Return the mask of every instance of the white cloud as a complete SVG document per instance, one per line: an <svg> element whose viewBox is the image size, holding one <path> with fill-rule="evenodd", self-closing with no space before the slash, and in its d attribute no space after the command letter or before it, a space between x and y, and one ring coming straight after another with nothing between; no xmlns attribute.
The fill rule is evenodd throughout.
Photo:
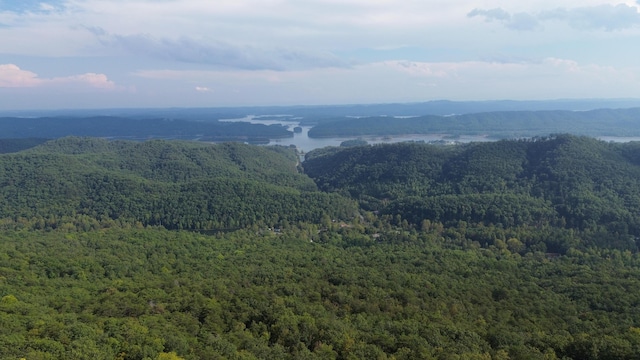
<svg viewBox="0 0 640 360"><path fill-rule="evenodd" d="M91 88L111 90L116 88L115 83L109 80L105 74L88 73L66 77L40 78L37 74L30 71L20 69L16 64L0 64L0 88L21 88L44 87L53 87L78 86Z"/></svg>
<svg viewBox="0 0 640 360"><path fill-rule="evenodd" d="M554 20L567 22L572 27L576 29L586 30L595 29L603 29L608 31L625 29L640 25L640 14L637 7L624 4L616 5L603 5L588 7L580 7L571 9L561 8L541 13L538 17L544 20Z"/></svg>
<svg viewBox="0 0 640 360"><path fill-rule="evenodd" d="M496 8L487 10L479 9L475 9L468 13L468 17L475 17L477 16L484 17L487 22L498 21L503 23L508 28L516 30L533 30L539 27L539 22L535 17L525 12L511 14L503 9L499 8Z"/></svg>
<svg viewBox="0 0 640 360"><path fill-rule="evenodd" d="M56 56L81 53L90 54L95 52L96 38L83 31L87 27L103 29L110 39L101 38L112 44L117 41L121 47L141 41L145 42L143 49L192 45L196 43L202 48L215 49L233 44L234 48L255 52L262 49L280 61L291 56L318 58L323 62L336 62L328 56L335 49L357 46L397 46L393 38L397 36L413 38L426 29L433 29L439 26L456 27L469 10L467 5L440 0L430 1L404 0L400 1L270 0L217 0L214 5L208 0L145 1L85 0L67 0L61 10L50 13L0 13L0 23L8 25L6 31L0 31L0 38L4 39L0 47L0 53L49 53ZM191 44L184 44L186 38Z"/></svg>
<svg viewBox="0 0 640 360"><path fill-rule="evenodd" d="M582 64L574 60L555 58L546 58L536 62L485 62L481 61L439 62L384 61L359 65L348 69L334 68L279 72L266 70L254 71L241 70L227 71L187 71L169 70L139 71L136 76L155 81L190 82L205 81L216 85L216 99L224 105L301 104L370 102L424 101L434 99L480 100L497 99L542 99L588 97L626 97L629 92L640 92L640 84L637 69L618 69L590 64Z"/></svg>
<svg viewBox="0 0 640 360"><path fill-rule="evenodd" d="M7 24L7 29L0 28L0 53L58 56L91 55L98 54L118 56L153 56L169 61L173 60L204 64L237 65L241 68L270 69L287 69L345 65L345 60L332 55L346 49L408 46L462 48L500 41L504 36L483 32L477 21L471 21L467 15L502 23L511 30L541 30L541 24L563 22L578 27L581 22L598 29L622 28L634 23L632 11L637 8L633 1L573 0L562 2L567 15L557 14L552 20L553 10L558 8L558 2L549 0L509 3L509 7L504 7L504 1L486 0L480 9L477 1L415 0L304 0L217 0L213 6L210 0L174 0L168 1L146 0L123 1L119 0L68 0L53 13L0 13L0 24ZM557 32L541 35L540 41L550 41L567 35ZM86 31L87 27L102 30L100 37ZM614 23L625 16L629 17L626 22Z"/></svg>
<svg viewBox="0 0 640 360"><path fill-rule="evenodd" d="M390 69L414 76L425 77L443 78L449 75L447 67L441 64L410 61L401 60L403 61L386 61L370 64L369 66Z"/></svg>
<svg viewBox="0 0 640 360"><path fill-rule="evenodd" d="M113 81L109 80L107 76L103 74L91 73L84 73L86 74L75 75L67 77L59 77L48 79L43 80L45 84L51 83L52 84L62 84L60 85L69 84L75 84L84 86L88 86L93 88L111 90L116 89L116 85Z"/></svg>
<svg viewBox="0 0 640 360"><path fill-rule="evenodd" d="M539 28L539 22L559 21L567 24L574 29L583 30L604 30L609 31L627 29L640 25L640 13L636 4L630 5L623 3L613 5L611 4L603 4L591 6L583 6L571 8L554 8L537 12L520 12L512 14L502 8L484 9L475 8L466 15L469 17L483 17L487 22L497 21L502 23L508 28L516 30L534 30Z"/></svg>
<svg viewBox="0 0 640 360"><path fill-rule="evenodd" d="M39 85L41 81L37 78L37 74L28 71L22 70L17 66L13 64L0 64L0 87L12 87L16 88L23 87L34 87Z"/></svg>
<svg viewBox="0 0 640 360"><path fill-rule="evenodd" d="M640 31L639 4L634 0L536 0L526 1L486 0L481 1L456 0L204 0L43 0L42 4L23 10L0 9L0 62L0 84L5 94L18 87L28 89L17 93L32 93L29 88L60 89L120 89L111 79L139 91L127 99L127 104L194 105L193 101L212 101L212 96L192 96L197 92L215 89L215 99L229 103L313 103L373 101L413 101L437 98L463 99L528 97L543 98L589 96L637 96L640 92L636 83L640 72L635 66L640 53L637 40ZM69 69L79 69L80 75L69 75ZM109 96L120 99L126 97L113 92ZM7 63L20 64L25 70Z"/></svg>
<svg viewBox="0 0 640 360"><path fill-rule="evenodd" d="M227 42L202 39L198 40L186 37L174 38L157 38L146 34L124 35L112 35L101 29L91 28L89 30L96 35L105 46L121 49L128 53L160 59L190 63L215 65L232 68L255 70L266 69L279 70L303 68L330 67L342 67L347 65L331 53L304 50L275 48L263 48L245 45L237 45Z"/></svg>
<svg viewBox="0 0 640 360"><path fill-rule="evenodd" d="M35 13L46 12L51 12L60 10L64 5L65 0L49 0L45 1L29 0L24 0L16 1L7 0L3 1L0 1L1 9L0 7L0 12L5 13L31 14Z"/></svg>

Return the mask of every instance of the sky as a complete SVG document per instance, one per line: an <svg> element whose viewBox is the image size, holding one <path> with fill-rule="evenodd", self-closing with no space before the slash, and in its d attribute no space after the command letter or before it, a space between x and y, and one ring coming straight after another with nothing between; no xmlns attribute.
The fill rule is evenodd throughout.
<svg viewBox="0 0 640 360"><path fill-rule="evenodd" d="M231 0L0 0L0 110L153 107L195 107L390 103L438 100L532 100L598 98L640 98L640 1L560 0Z"/></svg>

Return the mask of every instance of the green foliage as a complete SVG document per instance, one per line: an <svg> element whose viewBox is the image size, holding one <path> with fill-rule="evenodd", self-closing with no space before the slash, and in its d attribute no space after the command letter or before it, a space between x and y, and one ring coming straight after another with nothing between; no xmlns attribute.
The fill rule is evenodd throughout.
<svg viewBox="0 0 640 360"><path fill-rule="evenodd" d="M279 147L258 147L234 143L214 145L187 142L151 141L142 143L82 138L65 138L49 142L25 152L0 156L0 194L0 217L33 228L53 228L66 223L86 229L95 228L95 221L103 222L114 221L145 225L160 225L173 229L227 229L248 227L253 225L272 226L286 222L319 221L324 214L334 218L349 218L356 212L352 202L334 194L319 193L314 183L296 170L297 156L293 150Z"/></svg>
<svg viewBox="0 0 640 360"><path fill-rule="evenodd" d="M635 155L639 153L637 143L607 143L584 137L560 135L554 137L515 141L502 141L447 147L422 144L392 144L344 149L336 148L311 152L303 165L307 174L313 178L321 189L359 198L362 206L394 217L398 215L416 228L425 219L451 225L461 221L474 225L506 227L534 227L549 226L580 231L582 246L604 246L636 250L638 246L636 240L640 235L640 167ZM555 247L552 239L541 240L547 246ZM571 246L566 244L560 247L566 249Z"/></svg>
<svg viewBox="0 0 640 360"><path fill-rule="evenodd" d="M547 358L600 359L606 353L607 358L634 359L640 348L639 331L634 327L640 320L640 315L635 309L640 297L636 290L640 285L640 260L637 255L618 251L578 252L550 261L542 252L522 257L510 251L519 247L517 238L508 239L504 248L498 246L487 249L454 246L434 228L418 233L350 225L319 231L313 224L303 225L282 232L257 234L248 230L213 236L159 229L112 229L87 232L41 231L6 232L0 235L0 270L2 285L0 308L0 354L1 358L134 359L268 358L299 359L393 358Z"/></svg>
<svg viewBox="0 0 640 360"><path fill-rule="evenodd" d="M0 155L0 359L593 359L637 359L640 352L640 292L640 258L637 247L640 210L638 144L610 144L589 139L562 135L549 138L447 147L407 144L329 148L309 153L303 167L316 182L300 172L297 155L290 148L156 141L141 143L80 138L61 138L23 152ZM361 202L360 212L347 195Z"/></svg>
<svg viewBox="0 0 640 360"><path fill-rule="evenodd" d="M360 139L354 139L352 140L346 140L341 142L340 145L341 147L345 147L362 146L368 145L368 143L366 140Z"/></svg>

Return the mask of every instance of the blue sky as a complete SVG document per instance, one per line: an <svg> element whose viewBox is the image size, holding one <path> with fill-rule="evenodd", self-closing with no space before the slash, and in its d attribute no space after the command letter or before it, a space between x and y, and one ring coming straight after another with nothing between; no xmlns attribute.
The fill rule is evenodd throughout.
<svg viewBox="0 0 640 360"><path fill-rule="evenodd" d="M64 4L64 1L59 0L53 1L44 2L37 0L0 0L0 8L4 11L19 13L32 12L45 12L49 10L49 6L53 6L58 7Z"/></svg>
<svg viewBox="0 0 640 360"><path fill-rule="evenodd" d="M186 107L411 102L441 99L464 100L590 98L640 98L640 4L636 1L582 1L430 0L58 0L54 1L0 0L0 110L129 107Z"/></svg>

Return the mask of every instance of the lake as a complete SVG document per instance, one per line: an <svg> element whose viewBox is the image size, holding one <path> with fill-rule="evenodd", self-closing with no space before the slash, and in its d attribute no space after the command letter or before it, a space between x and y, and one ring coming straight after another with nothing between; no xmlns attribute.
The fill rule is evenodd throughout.
<svg viewBox="0 0 640 360"><path fill-rule="evenodd" d="M260 118L260 115L251 115L243 118L218 120L224 122L247 122L255 124L274 125L282 125L287 127L294 134L293 137L276 139L271 139L267 145L279 145L286 146L295 145L297 149L303 153L319 148L330 146L339 146L344 141L348 140L361 139L366 141L370 144L392 143L412 141L417 142L431 142L438 141L466 143L473 142L479 142L496 141L496 139L488 136L472 135L466 135L456 136L454 140L448 134L426 134L412 135L390 136L371 136L347 137L309 138L308 133L312 126L301 126L299 121L286 115L281 115L282 119L273 119L280 116L269 115L267 120ZM604 141L611 142L621 142L640 141L640 137L626 137L602 136L597 138ZM296 133L292 130L299 125L303 131Z"/></svg>
<svg viewBox="0 0 640 360"><path fill-rule="evenodd" d="M289 131L293 131L294 128L300 126L302 131L297 133L293 132L293 137L276 139L270 139L269 145L279 145L286 146L295 145L301 152L305 153L315 149L330 146L339 146L343 141L357 139L361 139L366 141L370 144L391 143L411 141L420 142L445 141L454 141L449 138L447 134L428 134L412 135L390 136L370 136L346 137L310 138L308 133L312 126L301 126L299 121L283 116L287 120L272 119L273 115L270 115L270 120L262 119L258 116L251 115L243 118L233 119L223 119L218 121L225 122L248 122L253 124L276 125L282 125L287 127ZM463 142L496 141L486 136L463 136L455 137L456 142Z"/></svg>

